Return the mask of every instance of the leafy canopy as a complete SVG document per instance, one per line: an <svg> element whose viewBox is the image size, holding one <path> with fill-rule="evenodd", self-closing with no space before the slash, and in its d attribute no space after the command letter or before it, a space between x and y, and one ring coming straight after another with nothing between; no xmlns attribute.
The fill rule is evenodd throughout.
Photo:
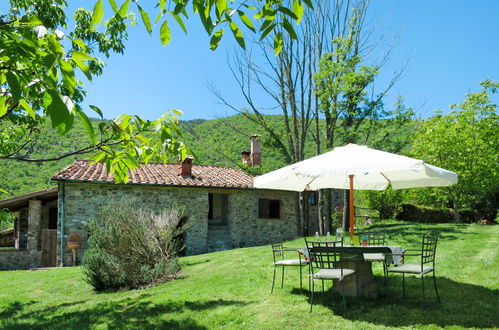
<svg viewBox="0 0 499 330"><path fill-rule="evenodd" d="M184 158L188 149L176 138L181 136L177 119L181 112L177 110L166 112L159 120L149 121L136 116L123 115L110 122L102 123L95 129L89 119L87 112L91 110L102 118L104 114L96 105L84 110L80 105L85 96L84 83L77 78L83 75L89 82L103 71L103 63L95 55L102 54L107 57L112 52L123 53L128 27L135 22L135 16L140 18L149 34L154 30L151 15L155 15L154 23L159 26L160 41L164 45L171 41L170 23L172 19L187 33L188 7L192 15L198 16L210 38L210 49L216 49L228 26L240 46L245 47L243 28L257 33L252 20L264 21L258 32L263 39L277 26L283 26L291 35L295 35L291 22L299 22L304 12L304 6L312 7L311 0L257 0L250 6L247 1L209 0L158 0L153 10L143 9L138 2L107 0L112 12L106 12L104 0L94 1L92 9L80 8L71 14L75 24L73 29L68 29L68 2L64 0L10 0L8 11L0 14L0 159L7 159L36 162L56 160L73 155L91 153L94 160L106 163L107 169L113 172L117 182L128 180L128 169L139 167L139 162L158 161L167 161L172 158ZM31 133L36 133L43 122L49 121L59 135L64 135L73 127L75 120L80 120L86 128L89 140L88 146L75 150L70 150L57 157L36 159L29 157L38 141Z"/></svg>
<svg viewBox="0 0 499 330"><path fill-rule="evenodd" d="M491 94L497 93L499 86L499 82L487 80L481 83L482 90L478 92L468 93L464 101L451 106L452 111L446 115L438 112L432 117L425 121L421 122L413 143L413 155L430 163L456 172L459 177L459 183L451 187L436 189L421 190L417 194L420 199L429 205L454 205L454 209L498 206L486 205L494 200L494 196L499 190L499 172L498 168L499 152L499 119L497 111L497 105L491 102ZM442 189L449 193L441 193Z"/></svg>

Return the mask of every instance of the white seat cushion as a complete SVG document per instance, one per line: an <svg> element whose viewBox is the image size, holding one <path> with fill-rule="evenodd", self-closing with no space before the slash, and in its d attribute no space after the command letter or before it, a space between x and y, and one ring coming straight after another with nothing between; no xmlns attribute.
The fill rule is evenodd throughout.
<svg viewBox="0 0 499 330"><path fill-rule="evenodd" d="M365 261L385 261L386 255L383 253L364 253L363 256Z"/></svg>
<svg viewBox="0 0 499 330"><path fill-rule="evenodd" d="M337 279L341 280L344 276L345 277L349 276L355 273L355 271L351 269L343 269L343 273L341 269L320 269L319 271L314 274L313 275L314 278L319 279L333 279L333 280Z"/></svg>
<svg viewBox="0 0 499 330"><path fill-rule="evenodd" d="M280 260L274 263L274 265L283 266L296 266L303 265L308 263L308 261L301 259L303 260L295 259L287 259L283 260Z"/></svg>
<svg viewBox="0 0 499 330"><path fill-rule="evenodd" d="M421 273L421 265L413 264L403 264L396 267L389 268L388 271L391 272L402 273L406 273L422 275L430 272L434 270L434 267L428 266L423 266L423 270Z"/></svg>

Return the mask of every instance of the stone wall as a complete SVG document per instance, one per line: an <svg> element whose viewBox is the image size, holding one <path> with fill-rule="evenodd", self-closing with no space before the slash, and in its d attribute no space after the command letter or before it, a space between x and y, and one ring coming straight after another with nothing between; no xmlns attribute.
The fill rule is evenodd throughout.
<svg viewBox="0 0 499 330"><path fill-rule="evenodd" d="M229 199L229 219L228 221L233 247L243 247L267 244L270 242L271 238L275 237L280 240L289 240L297 237L298 230L298 226L294 203L295 203L294 193L279 191L248 190L230 194ZM275 219L259 218L258 214L259 200L261 198L276 200L280 200L280 219Z"/></svg>
<svg viewBox="0 0 499 330"><path fill-rule="evenodd" d="M41 258L41 251L36 250L0 250L0 270L28 269L33 268L39 267Z"/></svg>
<svg viewBox="0 0 499 330"><path fill-rule="evenodd" d="M288 240L297 236L297 222L294 207L294 192L277 192L257 190L217 189L201 188L128 185L97 184L87 183L64 183L64 239L66 243L68 232L79 232L83 240L82 248L78 253L78 258L81 262L84 249L88 248L87 241L87 227L90 220L94 218L103 205L115 202L126 195L135 198L143 205L154 210L166 207L174 203L186 206L186 217L190 226L185 235L186 254L196 254L208 252L208 214L209 208L208 193L221 193L228 194L229 208L227 224L230 230L231 247L250 246L268 243L271 236L276 235ZM281 199L281 219L258 219L258 198ZM64 265L71 265L71 252L65 245L64 260ZM61 205L62 198L61 193L62 189L59 189L59 210L62 210ZM60 264L60 251L58 260ZM61 227L59 222L58 231Z"/></svg>

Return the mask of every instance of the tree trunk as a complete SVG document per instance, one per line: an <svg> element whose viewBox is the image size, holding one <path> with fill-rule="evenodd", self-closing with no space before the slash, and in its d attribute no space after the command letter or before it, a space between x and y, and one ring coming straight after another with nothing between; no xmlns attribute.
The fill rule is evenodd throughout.
<svg viewBox="0 0 499 330"><path fill-rule="evenodd" d="M455 198L454 197L453 202L454 219L456 223L460 223L462 222L459 211L459 204L457 198Z"/></svg>
<svg viewBox="0 0 499 330"><path fill-rule="evenodd" d="M318 190L317 194L317 204L318 222L320 236L324 234L324 218L322 204L323 195L323 191L322 190Z"/></svg>
<svg viewBox="0 0 499 330"><path fill-rule="evenodd" d="M324 232L331 232L331 220L332 212L331 193L331 189L324 189L324 201L325 199L324 208L324 212L323 216L324 220Z"/></svg>
<svg viewBox="0 0 499 330"><path fill-rule="evenodd" d="M343 202L344 200L343 211L342 222L343 230L345 233L349 231L350 226L349 225L349 192L348 190L344 190L344 195Z"/></svg>

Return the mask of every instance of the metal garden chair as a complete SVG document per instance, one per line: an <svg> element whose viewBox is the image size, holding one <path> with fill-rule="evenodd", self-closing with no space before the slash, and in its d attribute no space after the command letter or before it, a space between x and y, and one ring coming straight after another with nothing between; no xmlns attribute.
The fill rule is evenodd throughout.
<svg viewBox="0 0 499 330"><path fill-rule="evenodd" d="M300 290L302 290L302 267L307 265L308 261L302 258L302 256L296 248L288 248L284 247L282 243L272 243L273 260L274 270L273 275L273 279L271 293L273 293L276 275L276 271L278 267L282 267L281 288L283 288L284 280L284 273L285 267L299 267L300 271ZM293 252L298 255L298 259L285 259L285 252Z"/></svg>
<svg viewBox="0 0 499 330"><path fill-rule="evenodd" d="M305 239L307 246L310 261L309 266L310 272L309 277L309 281L311 281L311 291L310 312L312 311L315 287L314 284L315 280L322 280L322 290L324 295L324 281L328 279L332 281L337 280L341 281L345 278L355 274L355 270L347 268L343 268L339 262L342 261L342 254L338 252L335 252L334 248L338 245L342 245L341 242L326 242L308 241ZM343 293L343 303L345 306L345 297Z"/></svg>
<svg viewBox="0 0 499 330"><path fill-rule="evenodd" d="M386 245L386 234L379 232L370 232L360 236L360 244L367 246L382 246ZM386 253L363 253L363 257L365 261L374 262L381 262L383 265L383 270L385 286L387 285L387 268L388 270L386 259Z"/></svg>
<svg viewBox="0 0 499 330"><path fill-rule="evenodd" d="M437 299L439 303L440 300L436 283L435 272L435 259L438 236L437 234L423 234L421 249L411 249L405 250L403 256L404 264L394 267L388 269L388 272L401 273L403 277L403 296L405 299L405 274L414 274L421 277L423 296L425 298L424 275L429 273L433 273L433 281ZM406 257L420 257L420 264L405 264ZM412 253L413 252L420 252L418 253ZM410 251L411 253L405 253Z"/></svg>

